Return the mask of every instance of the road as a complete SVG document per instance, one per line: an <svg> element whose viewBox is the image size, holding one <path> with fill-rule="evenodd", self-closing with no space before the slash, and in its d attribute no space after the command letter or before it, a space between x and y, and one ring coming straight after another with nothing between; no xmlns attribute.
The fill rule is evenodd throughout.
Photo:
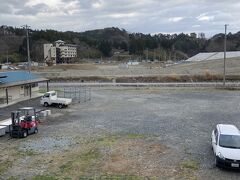
<svg viewBox="0 0 240 180"><path fill-rule="evenodd" d="M51 82L50 85L52 87L70 87L81 86L100 87L109 87L114 86L133 87L224 87L222 82L200 82L194 83L196 82L188 83L90 83L72 82ZM227 82L225 87L240 87L240 82ZM39 83L39 86L42 87L46 87L46 83Z"/></svg>

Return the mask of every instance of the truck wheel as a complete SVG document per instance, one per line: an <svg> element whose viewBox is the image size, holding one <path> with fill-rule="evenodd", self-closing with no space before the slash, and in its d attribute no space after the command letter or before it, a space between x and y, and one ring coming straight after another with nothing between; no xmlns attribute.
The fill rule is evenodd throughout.
<svg viewBox="0 0 240 180"><path fill-rule="evenodd" d="M49 105L46 101L44 104L45 108L46 107Z"/></svg>
<svg viewBox="0 0 240 180"><path fill-rule="evenodd" d="M38 128L35 128L34 133L37 134L38 132Z"/></svg>
<svg viewBox="0 0 240 180"><path fill-rule="evenodd" d="M27 131L23 131L23 135L22 133L23 138L26 138L27 136Z"/></svg>
<svg viewBox="0 0 240 180"><path fill-rule="evenodd" d="M62 106L64 105L60 104L58 105L59 109L62 109L64 107Z"/></svg>

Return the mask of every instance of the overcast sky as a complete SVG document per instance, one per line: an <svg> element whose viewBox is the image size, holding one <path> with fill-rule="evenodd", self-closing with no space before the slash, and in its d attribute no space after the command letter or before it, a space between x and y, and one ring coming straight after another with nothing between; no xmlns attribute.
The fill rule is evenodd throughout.
<svg viewBox="0 0 240 180"><path fill-rule="evenodd" d="M0 25L20 26L24 24L30 25L32 29L52 29L64 31L75 31L79 32L87 30L97 29L107 27L116 27L123 28L130 32L155 33L177 33L204 32L208 36L210 36L224 31L224 24L229 24L229 31L234 32L240 31L240 0L0 0Z"/></svg>

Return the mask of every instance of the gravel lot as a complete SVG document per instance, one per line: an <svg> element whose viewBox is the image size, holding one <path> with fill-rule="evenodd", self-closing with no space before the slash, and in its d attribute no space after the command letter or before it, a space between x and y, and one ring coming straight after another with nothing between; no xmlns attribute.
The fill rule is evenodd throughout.
<svg viewBox="0 0 240 180"><path fill-rule="evenodd" d="M6 157L10 157L10 149L14 149L14 153L18 152L18 156L11 166L2 173L2 178L12 177L16 177L20 179L29 178L46 174L55 175L62 178L62 174L67 173L66 169L60 172L64 159L73 157L74 152L81 152L90 144L94 141L94 148L96 144L94 140L98 141L97 147L102 157L96 161L95 166L90 166L84 170L84 174L76 174L72 173L68 176L74 179L81 176L88 177L101 174L122 175L132 175L135 177L157 177L157 179L188 179L192 178L203 179L239 179L239 173L233 171L221 170L214 167L214 161L210 143L211 132L215 125L219 123L231 123L240 127L240 123L239 119L240 115L240 100L239 91L230 91L211 89L194 89L180 88L176 89L172 88L150 89L122 88L102 89L95 88L92 92L92 101L81 104L75 104L68 108L62 110L51 108L53 115L42 121L38 135L29 136L27 139L11 139L7 136L0 138L0 149ZM10 111L22 106L34 106L40 108L39 103L39 99L29 101L0 110L3 115L7 115ZM109 141L103 140L98 140L107 137ZM72 166L78 166L75 161ZM3 158L1 159L3 162L7 160ZM100 141L104 146L99 145ZM60 168L54 168L59 165Z"/></svg>

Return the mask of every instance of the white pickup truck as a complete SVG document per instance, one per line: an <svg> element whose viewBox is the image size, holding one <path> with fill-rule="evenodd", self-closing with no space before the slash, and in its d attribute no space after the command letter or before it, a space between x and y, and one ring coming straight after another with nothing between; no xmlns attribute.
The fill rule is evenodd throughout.
<svg viewBox="0 0 240 180"><path fill-rule="evenodd" d="M40 104L45 106L46 107L52 105L54 105L60 108L66 107L67 106L72 103L72 99L64 98L58 98L57 95L56 91L50 91L48 92L47 92L41 97Z"/></svg>

